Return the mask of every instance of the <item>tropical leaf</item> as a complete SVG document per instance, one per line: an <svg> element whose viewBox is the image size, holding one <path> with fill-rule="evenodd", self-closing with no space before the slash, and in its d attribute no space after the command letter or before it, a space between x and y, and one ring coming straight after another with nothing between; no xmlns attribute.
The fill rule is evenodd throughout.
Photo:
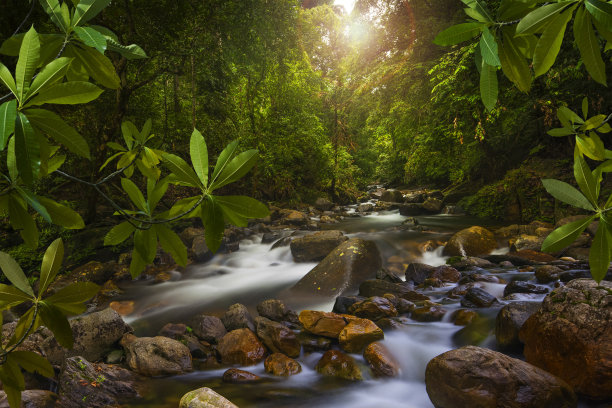
<svg viewBox="0 0 612 408"><path fill-rule="evenodd" d="M61 346L70 349L73 347L73 333L70 325L64 314L62 312L58 307L47 301L42 301L38 303L40 307L39 314L44 325L53 332L55 338Z"/></svg>
<svg viewBox="0 0 612 408"><path fill-rule="evenodd" d="M129 238L136 229L136 227L131 224L127 221L125 221L113 227L107 234L104 239L104 245L108 246L111 245L117 245Z"/></svg>
<svg viewBox="0 0 612 408"><path fill-rule="evenodd" d="M34 297L34 293L22 269L12 257L4 252L0 252L0 268L6 277L17 289L33 298Z"/></svg>
<svg viewBox="0 0 612 408"><path fill-rule="evenodd" d="M1 63L0 64L0 81L16 96L18 94L15 81L13 77L7 67Z"/></svg>
<svg viewBox="0 0 612 408"><path fill-rule="evenodd" d="M89 47L81 49L73 48L74 54L82 65L89 76L91 76L96 82L109 89L116 89L120 87L120 80L111 61L105 56L94 49Z"/></svg>
<svg viewBox="0 0 612 408"><path fill-rule="evenodd" d="M0 105L0 151L4 150L8 142L9 138L14 132L15 121L17 113L17 106L15 100L11 100Z"/></svg>
<svg viewBox="0 0 612 408"><path fill-rule="evenodd" d="M26 99L28 99L37 93L56 83L62 79L65 75L72 60L72 58L61 57L46 65L39 73L33 81L26 95Z"/></svg>
<svg viewBox="0 0 612 408"><path fill-rule="evenodd" d="M542 34L536 46L533 58L534 73L536 77L540 76L547 72L553 65L559 53L566 29L567 25L573 14L574 6L553 18Z"/></svg>
<svg viewBox="0 0 612 408"><path fill-rule="evenodd" d="M485 62L489 65L496 67L501 65L498 54L498 47L495 38L486 27L483 30L480 41L480 48L482 57Z"/></svg>
<svg viewBox="0 0 612 408"><path fill-rule="evenodd" d="M532 81L531 72L525 58L514 43L513 37L505 32L503 32L503 43L499 50L499 56L503 72L521 91L526 93L529 91Z"/></svg>
<svg viewBox="0 0 612 408"><path fill-rule="evenodd" d="M25 370L31 373L37 373L48 378L53 378L55 375L54 369L48 360L35 352L25 351L13 351L11 354L12 360Z"/></svg>
<svg viewBox="0 0 612 408"><path fill-rule="evenodd" d="M64 256L64 247L61 238L58 238L50 244L45 253L42 261L40 277L39 296L43 294L55 278L62 265Z"/></svg>
<svg viewBox="0 0 612 408"><path fill-rule="evenodd" d="M40 203L38 199L33 193L26 189L19 186L15 186L15 189L22 198L38 213L48 222L52 222L51 217L46 208Z"/></svg>
<svg viewBox="0 0 612 408"><path fill-rule="evenodd" d="M107 48L107 41L105 37L100 33L93 28L85 27L75 27L74 30L78 37L88 46L94 48L103 54Z"/></svg>
<svg viewBox="0 0 612 408"><path fill-rule="evenodd" d="M589 254L589 264L591 275L598 284L605 277L610 266L610 248L609 233L607 229L607 224L601 220L592 243Z"/></svg>
<svg viewBox="0 0 612 408"><path fill-rule="evenodd" d="M550 179L543 179L542 182L547 192L557 199L567 204L569 204L575 207L582 208L591 211L595 211L595 208L584 195L575 188L567 183L558 180Z"/></svg>
<svg viewBox="0 0 612 408"><path fill-rule="evenodd" d="M573 129L565 128L557 128L547 131L547 134L554 137L563 137L573 135L576 133Z"/></svg>
<svg viewBox="0 0 612 408"><path fill-rule="evenodd" d="M135 251L133 252L138 252L145 264L149 264L152 263L155 257L157 249L157 239L155 231L153 228L151 228L144 230L140 229L135 231L134 236L134 245Z"/></svg>
<svg viewBox="0 0 612 408"><path fill-rule="evenodd" d="M596 208L598 208L598 199L596 182L588 165L582 156L578 154L575 154L574 163L574 176L581 191L592 204Z"/></svg>
<svg viewBox="0 0 612 408"><path fill-rule="evenodd" d="M142 211L149 214L149 211L146 200L145 200L143 195L139 188L130 180L126 178L121 178L121 184L123 188L127 193L131 201Z"/></svg>
<svg viewBox="0 0 612 408"><path fill-rule="evenodd" d="M53 104L84 104L96 99L96 98L104 91L92 83L80 81L70 81L56 84L39 92L38 95L28 102L27 106L36 105L40 105L48 103Z"/></svg>
<svg viewBox="0 0 612 408"><path fill-rule="evenodd" d="M39 235L36 223L26 210L25 205L13 196L11 194L9 201L9 218L11 225L14 229L19 231L27 246L33 249L37 248Z"/></svg>
<svg viewBox="0 0 612 408"><path fill-rule="evenodd" d="M76 6L72 19L71 24L76 27L85 23L93 18L97 15L106 7L110 4L111 0L80 0Z"/></svg>
<svg viewBox="0 0 612 408"><path fill-rule="evenodd" d="M70 21L66 22L62 14L61 7L58 0L40 0L41 5L45 11L49 16L51 20L62 32L67 33L69 28L69 22Z"/></svg>
<svg viewBox="0 0 612 408"><path fill-rule="evenodd" d="M238 147L238 140L234 140L226 146L226 147L221 153L218 158L213 172L211 185L214 182L222 170L226 167L230 160L235 154Z"/></svg>
<svg viewBox="0 0 612 408"><path fill-rule="evenodd" d="M490 111L494 108L497 102L498 94L498 87L497 72L496 68L488 64L483 61L480 78L480 88L481 98L487 110Z"/></svg>
<svg viewBox="0 0 612 408"><path fill-rule="evenodd" d="M59 290L54 294L43 300L48 304L52 304L59 308L62 305L67 305L82 304L90 299L98 293L100 287L92 282L75 282Z"/></svg>
<svg viewBox="0 0 612 408"><path fill-rule="evenodd" d="M597 216L597 214L564 225L556 229L546 237L542 245L542 251L547 252L556 252L562 250L573 242L587 227Z"/></svg>
<svg viewBox="0 0 612 408"><path fill-rule="evenodd" d="M67 229L82 229L85 225L83 220L77 212L66 206L45 197L38 197L39 201L45 206L51 217L53 223Z"/></svg>
<svg viewBox="0 0 612 408"><path fill-rule="evenodd" d="M35 29L32 27L25 35L22 42L15 72L15 79L17 91L17 97L20 102L22 102L26 94L40 58L40 43L38 35Z"/></svg>
<svg viewBox="0 0 612 408"><path fill-rule="evenodd" d="M583 154L592 159L601 161L605 159L604 152L605 148L603 143L597 134L593 133L591 136L585 136L577 135L576 140L576 146Z"/></svg>
<svg viewBox="0 0 612 408"><path fill-rule="evenodd" d="M63 119L56 114L50 111L41 109L26 109L25 113L34 127L65 147L72 152L84 158L90 159L90 152L89 147L86 141L76 130L65 123Z"/></svg>
<svg viewBox="0 0 612 408"><path fill-rule="evenodd" d="M573 27L574 36L584 64L588 72L595 81L606 86L606 74L604 62L602 58L598 40L593 29L591 17L583 8L579 8L576 14Z"/></svg>
<svg viewBox="0 0 612 408"><path fill-rule="evenodd" d="M575 3L574 0L564 1L548 4L540 7L531 12L521 19L517 26L516 33L518 35L527 35L541 32L545 29L546 25L550 23L555 16L562 12L567 7Z"/></svg>
<svg viewBox="0 0 612 408"><path fill-rule="evenodd" d="M6 310L11 308L27 301L31 301L32 297L20 290L13 286L6 285L4 284L0 284L0 310Z"/></svg>
<svg viewBox="0 0 612 408"><path fill-rule="evenodd" d="M167 252L171 254L174 260L179 265L184 267L187 263L187 249L177 234L166 226L159 224L154 227L161 246Z"/></svg>
<svg viewBox="0 0 612 408"><path fill-rule="evenodd" d="M197 175L191 167L181 158L172 154L166 153L162 156L164 165L175 175L177 180L187 185L198 188L202 188L203 187L200 180Z"/></svg>
<svg viewBox="0 0 612 408"><path fill-rule="evenodd" d="M439 33L434 39L434 43L441 46L446 46L453 45L472 39L482 32L484 25L481 23L471 22L473 23L465 23L452 26Z"/></svg>
<svg viewBox="0 0 612 408"><path fill-rule="evenodd" d="M205 231L205 240L208 247L213 253L217 252L222 242L224 230L225 229L224 216L221 208L217 203L213 196L208 195L204 203L201 207L201 215Z"/></svg>
<svg viewBox="0 0 612 408"><path fill-rule="evenodd" d="M23 113L18 112L15 122L15 147L16 163L23 182L27 185L31 185L38 172L40 164L40 156L39 152L40 148L38 140L28 118Z"/></svg>
<svg viewBox="0 0 612 408"><path fill-rule="evenodd" d="M245 218L263 218L269 215L269 210L264 204L252 198L245 196L217 196L215 198L217 202L224 210L229 209L234 212Z"/></svg>
<svg viewBox="0 0 612 408"><path fill-rule="evenodd" d="M257 161L258 155L258 150L249 150L239 154L228 163L209 187L210 191L214 190L238 180L248 173Z"/></svg>
<svg viewBox="0 0 612 408"><path fill-rule="evenodd" d="M198 130L194 128L190 141L190 155L192 164L197 175L203 186L208 186L208 155L207 146L204 138Z"/></svg>
<svg viewBox="0 0 612 408"><path fill-rule="evenodd" d="M594 18L605 27L608 27L612 29L612 4L603 1L597 0L585 0L585 7Z"/></svg>

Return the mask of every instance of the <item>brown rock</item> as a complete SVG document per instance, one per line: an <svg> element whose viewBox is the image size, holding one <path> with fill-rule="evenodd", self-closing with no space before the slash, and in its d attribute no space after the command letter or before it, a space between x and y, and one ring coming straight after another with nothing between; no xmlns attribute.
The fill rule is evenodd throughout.
<svg viewBox="0 0 612 408"><path fill-rule="evenodd" d="M300 356L301 346L294 332L287 327L279 323L260 316L255 319L257 330L257 335L270 350L275 353L282 353L294 358Z"/></svg>
<svg viewBox="0 0 612 408"><path fill-rule="evenodd" d="M25 390L21 392L21 408L55 408L58 395L50 391L42 390ZM0 408L9 408L8 400L5 392L0 390Z"/></svg>
<svg viewBox="0 0 612 408"><path fill-rule="evenodd" d="M347 352L352 353L360 352L368 345L373 342L384 338L384 332L375 323L367 319L355 319L345 326L339 334L338 338L341 348Z"/></svg>
<svg viewBox="0 0 612 408"><path fill-rule="evenodd" d="M450 266L446 265L441 265L436 268L429 276L431 278L436 278L443 282L458 282L461 277L461 273L456 269Z"/></svg>
<svg viewBox="0 0 612 408"><path fill-rule="evenodd" d="M276 376L282 376L286 377L300 373L302 369L300 364L295 360L284 355L280 353L274 353L267 357L264 363L266 373L272 374Z"/></svg>
<svg viewBox="0 0 612 408"><path fill-rule="evenodd" d="M295 261L298 262L313 262L322 260L340 244L348 240L348 238L341 231L333 230L326 230L317 232L292 240L290 246L291 252Z"/></svg>
<svg viewBox="0 0 612 408"><path fill-rule="evenodd" d="M357 364L353 358L338 350L328 350L319 361L315 367L316 371L325 376L332 376L355 381L356 380L362 380L363 376Z"/></svg>
<svg viewBox="0 0 612 408"><path fill-rule="evenodd" d="M465 309L459 309L454 315L454 324L460 326L465 326L472 322L477 316L478 318L478 314L476 311Z"/></svg>
<svg viewBox="0 0 612 408"><path fill-rule="evenodd" d="M381 318L397 316L398 312L390 300L384 297L379 297L375 296L355 303L349 307L349 313L362 318L373 320L377 320Z"/></svg>
<svg viewBox="0 0 612 408"><path fill-rule="evenodd" d="M380 377L395 377L399 374L400 370L399 364L382 342L374 342L367 346L364 352L364 359L367 361L375 376Z"/></svg>
<svg viewBox="0 0 612 408"><path fill-rule="evenodd" d="M218 345L218 351L224 364L238 364L244 366L253 365L263 360L265 353L265 349L263 345L251 330L244 328L231 331L222 338Z"/></svg>
<svg viewBox="0 0 612 408"><path fill-rule="evenodd" d="M126 341L122 341L126 352L126 362L133 371L145 376L159 376L183 374L192 370L192 360L189 348L180 342L163 336L135 338L134 336L128 335L130 338Z"/></svg>
<svg viewBox="0 0 612 408"><path fill-rule="evenodd" d="M128 301L114 301L109 304L109 307L114 310L120 315L123 316L127 316L133 313L135 304L134 301Z"/></svg>
<svg viewBox="0 0 612 408"><path fill-rule="evenodd" d="M446 313L445 309L438 305L428 305L415 309L412 313L411 317L415 320L422 322L428 322L439 321L443 318Z"/></svg>
<svg viewBox="0 0 612 408"><path fill-rule="evenodd" d="M262 378L255 374L242 370L235 368L231 368L225 371L222 378L224 382L231 383L246 383L251 382L258 381Z"/></svg>
<svg viewBox="0 0 612 408"><path fill-rule="evenodd" d="M445 247L443 253L449 256L475 256L487 254L497 247L497 243L492 232L482 227L476 226L456 232L450 239Z"/></svg>
<svg viewBox="0 0 612 408"><path fill-rule="evenodd" d="M345 318L339 314L327 312L304 310L299 315L299 320L306 330L314 334L333 338L337 338L342 329L346 326L347 322Z"/></svg>
<svg viewBox="0 0 612 408"><path fill-rule="evenodd" d="M535 274L536 279L540 283L546 283L553 282L558 280L560 275L563 271L563 270L553 265L543 265L536 269Z"/></svg>

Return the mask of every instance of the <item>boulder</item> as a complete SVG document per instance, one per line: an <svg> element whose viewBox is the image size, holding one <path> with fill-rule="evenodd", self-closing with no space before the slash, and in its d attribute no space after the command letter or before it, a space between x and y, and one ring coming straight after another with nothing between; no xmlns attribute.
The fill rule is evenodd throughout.
<svg viewBox="0 0 612 408"><path fill-rule="evenodd" d="M489 253L497 247L497 243L492 232L482 227L474 226L455 233L449 240L443 250L443 254L449 256L475 256L487 254Z"/></svg>
<svg viewBox="0 0 612 408"><path fill-rule="evenodd" d="M273 299L268 299L259 303L256 308L260 316L265 317L273 321L280 322L285 321L293 323L297 323L298 319L297 315L294 311L287 309L285 305L281 300Z"/></svg>
<svg viewBox="0 0 612 408"><path fill-rule="evenodd" d="M341 378L349 380L362 380L363 376L359 367L355 360L353 358L338 350L328 350L324 354L315 367L316 371L325 376L329 376Z"/></svg>
<svg viewBox="0 0 612 408"><path fill-rule="evenodd" d="M224 382L231 383L246 383L253 382L261 380L261 377L255 374L242 370L235 368L230 368L224 372L222 378Z"/></svg>
<svg viewBox="0 0 612 408"><path fill-rule="evenodd" d="M442 265L435 268L435 270L431 273L430 278L438 279L443 282L448 282L455 283L459 281L461 274L458 270L448 265Z"/></svg>
<svg viewBox="0 0 612 408"><path fill-rule="evenodd" d="M206 387L203 387L189 392L182 397L179 404L179 408L238 408L238 407L222 396L218 394L211 389Z"/></svg>
<svg viewBox="0 0 612 408"><path fill-rule="evenodd" d="M446 313L448 311L439 305L427 305L416 309L412 311L411 318L417 321L424 322L428 322L441 321Z"/></svg>
<svg viewBox="0 0 612 408"><path fill-rule="evenodd" d="M137 338L130 334L126 334L123 338L121 342L126 352L126 361L130 369L142 375L151 377L183 374L192 370L192 360L189 348L180 342L163 336Z"/></svg>
<svg viewBox="0 0 612 408"><path fill-rule="evenodd" d="M400 370L399 364L383 343L379 342L373 342L366 347L363 355L372 370L373 374L377 377L395 377L399 374Z"/></svg>
<svg viewBox="0 0 612 408"><path fill-rule="evenodd" d="M305 310L299 314L299 320L307 331L313 334L333 338L337 338L339 334L347 324L347 320L341 315L335 313Z"/></svg>
<svg viewBox="0 0 612 408"><path fill-rule="evenodd" d="M384 190L380 198L381 201L399 203L404 202L404 197L401 191L396 190L392 189Z"/></svg>
<svg viewBox="0 0 612 408"><path fill-rule="evenodd" d="M381 256L375 243L358 238L353 238L339 245L316 266L291 288L292 293L331 297L354 291L358 288L360 283L367 279L375 278L377 272L382 266Z"/></svg>
<svg viewBox="0 0 612 408"><path fill-rule="evenodd" d="M507 349L520 348L522 344L519 339L519 331L527 319L541 307L540 302L515 302L507 304L499 311L496 318L495 333L497 343L500 349Z"/></svg>
<svg viewBox="0 0 612 408"><path fill-rule="evenodd" d="M55 408L58 395L53 392L44 390L25 390L21 392L21 408ZM0 408L9 408L8 400L5 392L0 390Z"/></svg>
<svg viewBox="0 0 612 408"><path fill-rule="evenodd" d="M405 283L401 284L389 282L385 280L377 279L371 279L363 282L359 287L359 294L364 297L383 296L386 294L392 294L409 301L414 302L421 302L429 299L429 297L413 290L412 291L412 286Z"/></svg>
<svg viewBox="0 0 612 408"><path fill-rule="evenodd" d="M193 238L191 246L191 251L193 258L196 262L203 263L209 261L215 255L208 247L204 235L198 235Z"/></svg>
<svg viewBox="0 0 612 408"><path fill-rule="evenodd" d="M409 193L405 195L405 202L408 203L423 203L427 197L422 193L412 192L414 193Z"/></svg>
<svg viewBox="0 0 612 408"><path fill-rule="evenodd" d="M277 376L281 376L286 377L300 373L302 369L300 364L295 360L286 356L286 355L279 353L274 353L267 357L264 363L265 371L270 374Z"/></svg>
<svg viewBox="0 0 612 408"><path fill-rule="evenodd" d="M342 243L349 239L340 231L334 230L326 230L317 232L292 240L290 244L291 252L295 262L316 262L321 260L324 258Z"/></svg>
<svg viewBox="0 0 612 408"><path fill-rule="evenodd" d="M326 337L314 335L305 331L298 333L297 337L305 353L317 352L322 351L326 351L331 348L332 340Z"/></svg>
<svg viewBox="0 0 612 408"><path fill-rule="evenodd" d="M422 263L410 263L407 267L405 273L406 282L412 281L417 285L422 284L432 274L435 269L435 267Z"/></svg>
<svg viewBox="0 0 612 408"><path fill-rule="evenodd" d="M535 277L539 283L546 283L553 282L558 280L560 275L564 271L557 266L551 265L544 265L537 268L535 272Z"/></svg>
<svg viewBox="0 0 612 408"><path fill-rule="evenodd" d="M255 325L252 317L249 312L247 308L242 304L237 303L230 306L228 310L225 313L222 319L223 324L227 331L230 331L243 328L246 328L252 331L255 331Z"/></svg>
<svg viewBox="0 0 612 408"><path fill-rule="evenodd" d="M319 197L315 202L314 206L317 210L322 211L330 211L334 206L333 202L332 202L326 198L322 197Z"/></svg>
<svg viewBox="0 0 612 408"><path fill-rule="evenodd" d="M396 308L390 300L384 297L375 296L362 301L357 302L348 308L350 314L363 318L373 320L377 320L381 318L397 316L398 312Z"/></svg>
<svg viewBox="0 0 612 408"><path fill-rule="evenodd" d="M598 284L590 279L576 279L550 293L543 301L541 309L530 317L521 328L519 335L525 346L523 351L527 361L565 380L579 393L598 399L612 398L612 323L612 282L602 281Z"/></svg>
<svg viewBox="0 0 612 408"><path fill-rule="evenodd" d="M191 326L195 335L199 338L210 343L217 343L227 332L227 331L221 319L215 316L210 316L202 314L198 314L192 319Z"/></svg>
<svg viewBox="0 0 612 408"><path fill-rule="evenodd" d="M504 289L503 296L505 297L515 293L545 294L549 292L549 290L547 287L533 284L525 281L516 280L509 283Z"/></svg>
<svg viewBox="0 0 612 408"><path fill-rule="evenodd" d="M423 204L413 203L405 203L407 204L403 204L399 205L399 211L400 215L407 216L416 216L423 215L428 213L428 211L423 208Z"/></svg>
<svg viewBox="0 0 612 408"><path fill-rule="evenodd" d="M290 357L298 357L300 354L301 346L294 332L287 327L279 323L260 316L256 318L257 331L257 335L268 349L275 353L283 353Z"/></svg>
<svg viewBox="0 0 612 408"><path fill-rule="evenodd" d="M357 353L362 351L366 346L375 341L382 340L384 337L384 332L375 323L368 319L354 319L347 324L338 335L340 346L344 351L351 353Z"/></svg>
<svg viewBox="0 0 612 408"><path fill-rule="evenodd" d="M475 257L463 257L450 263L451 266L460 271L469 269L474 268L491 268L496 266L492 262L486 259ZM449 261L453 260L452 257Z"/></svg>
<svg viewBox="0 0 612 408"><path fill-rule="evenodd" d="M349 314L349 309L352 305L356 303L368 299L361 296L338 296L335 301L332 310L333 313L345 314Z"/></svg>
<svg viewBox="0 0 612 408"><path fill-rule="evenodd" d="M374 208L374 206L372 203L366 202L367 203L363 203L359 204L358 209L357 207L358 212L363 213L371 212Z"/></svg>
<svg viewBox="0 0 612 408"><path fill-rule="evenodd" d="M538 408L542 407L571 408L576 406L576 396L570 387L561 379L523 361L509 357L501 353L479 347L467 346L459 349L451 350L436 357L429 362L426 369L425 378L427 392L435 407L446 408L463 408L468 407L491 408Z"/></svg>
<svg viewBox="0 0 612 408"><path fill-rule="evenodd" d="M224 364L238 364L244 366L254 365L263 360L266 351L263 345L254 333L250 329L242 328L227 333L221 340L218 345L218 351Z"/></svg>
<svg viewBox="0 0 612 408"><path fill-rule="evenodd" d="M483 289L476 287L470 287L466 292L464 296L461 301L461 305L465 307L473 307L477 308L484 307L489 307L498 300L495 297L487 292Z"/></svg>
<svg viewBox="0 0 612 408"><path fill-rule="evenodd" d="M466 309L459 309L453 316L453 323L458 326L466 326L475 320L479 316L477 311Z"/></svg>
<svg viewBox="0 0 612 408"><path fill-rule="evenodd" d="M65 358L78 355L89 361L96 361L101 360L106 353L113 348L113 345L119 341L124 334L132 331L131 327L124 322L120 315L111 308L108 308L101 311L78 317L70 320L70 324L73 334L74 343L73 348L69 350L62 347L57 342L53 336L47 337L40 345L47 359L54 365L61 365Z"/></svg>
<svg viewBox="0 0 612 408"><path fill-rule="evenodd" d="M433 198L427 198L423 204L423 209L431 213L440 213L441 210L443 206L443 202L439 199L435 198L431 197Z"/></svg>
<svg viewBox="0 0 612 408"><path fill-rule="evenodd" d="M118 407L121 399L133 398L138 396L138 392L134 384L138 380L132 372L118 366L102 364L94 364L79 356L75 356L66 359L63 363L59 379L59 397L58 406L68 408L95 408Z"/></svg>
<svg viewBox="0 0 612 408"><path fill-rule="evenodd" d="M299 211L293 210L285 210L282 214L281 223L290 225L299 226L303 226L309 223L310 219L306 214Z"/></svg>
<svg viewBox="0 0 612 408"><path fill-rule="evenodd" d="M193 242L195 238L199 236L204 237L205 232L203 228L188 227L179 233L179 236L183 242L187 247L191 247Z"/></svg>

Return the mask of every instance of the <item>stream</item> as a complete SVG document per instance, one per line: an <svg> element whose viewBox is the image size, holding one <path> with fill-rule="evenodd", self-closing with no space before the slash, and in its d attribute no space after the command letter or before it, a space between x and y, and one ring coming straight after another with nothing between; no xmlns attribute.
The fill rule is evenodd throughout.
<svg viewBox="0 0 612 408"><path fill-rule="evenodd" d="M227 384L220 379L226 368L192 372L185 375L147 380L144 398L124 406L131 408L175 408L184 393L203 386L211 388L241 407L335 407L367 408L376 407L429 408L433 407L426 393L424 379L425 367L430 359L448 350L467 344L466 337L457 333L463 328L449 322L451 313L447 313L443 322L422 323L407 319L405 328L386 332L384 342L401 366L400 376L393 379L366 378L363 382L351 382L318 375L314 368L322 353L302 354L298 360L302 365L302 372L289 378L274 377L266 373L262 364L243 368L262 377L262 381L248 384ZM332 311L333 301L282 299L281 292L294 284L317 264L313 263L294 263L288 246L272 249L272 244L263 244L260 233L240 242L240 250L229 254L220 254L204 264L193 264L174 276L177 280L155 285L141 281L129 283L121 299L135 300L135 312L125 318L139 336L154 336L165 323L188 322L193 314L202 313L220 316L233 303L243 303L256 316L256 304L268 298L280 298L296 312L306 309ZM441 248L423 253L414 248L429 240L446 241L452 233L472 225L493 226L486 222L465 216L445 215L415 217L425 231L398 230L397 226L407 219L396 210L346 218L338 223L325 225L323 229L338 229L350 237L359 237L375 241L381 253L384 265L389 266L388 260L399 257L405 263L417 261L439 266L446 261L441 255ZM423 292L451 312L460 307L458 300L445 299L445 294L454 284ZM520 272L516 269L490 270L505 281L531 278L533 273ZM502 305L488 309L478 309L486 326L485 333L490 333L497 312ZM486 291L501 299L505 284L487 283ZM487 334L479 339L478 345L495 349L495 337ZM544 295L526 295L522 300L541 301ZM361 355L352 355L360 364L367 365ZM508 248L499 248L501 254Z"/></svg>

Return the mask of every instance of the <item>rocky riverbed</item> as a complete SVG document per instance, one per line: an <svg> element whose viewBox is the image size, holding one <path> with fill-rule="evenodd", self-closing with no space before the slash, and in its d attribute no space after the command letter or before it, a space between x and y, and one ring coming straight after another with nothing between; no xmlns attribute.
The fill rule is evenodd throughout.
<svg viewBox="0 0 612 408"><path fill-rule="evenodd" d="M312 207L293 209L272 208L272 215L246 229L226 229L222 255L213 258L197 225L184 229L180 235L189 248L193 265L184 270L176 269L162 249L142 281L128 284L129 252L108 263L91 262L62 277L53 291L74 280L90 280L104 286L90 306L90 313L71 320L76 346L71 350L62 349L43 327L22 346L49 358L58 373L53 381L29 374L23 400L31 407L171 407L180 403L180 407L304 406L525 407L609 407L612 397L612 283L604 279L599 285L589 278L587 258L592 227L571 247L558 254L543 254L537 250L554 225L539 222L495 228L469 225L453 233L424 218L441 212L456 213L461 209L445 206L443 194L433 191L401 191L373 189L365 202L342 209L322 198ZM268 259L260 252L248 262L263 264L233 280L264 279L275 295L257 290L252 284L248 295L219 291L224 301L191 299L181 287L213 284L215 278L227 285L234 269L243 268L239 255L263 249L277 258ZM6 315L2 338L9 337L18 311ZM378 229L366 223L388 216L388 223ZM370 240L384 233L385 241ZM205 298L205 289L194 294ZM0 393L0 406L7 406ZM209 266L196 272L198 265Z"/></svg>

